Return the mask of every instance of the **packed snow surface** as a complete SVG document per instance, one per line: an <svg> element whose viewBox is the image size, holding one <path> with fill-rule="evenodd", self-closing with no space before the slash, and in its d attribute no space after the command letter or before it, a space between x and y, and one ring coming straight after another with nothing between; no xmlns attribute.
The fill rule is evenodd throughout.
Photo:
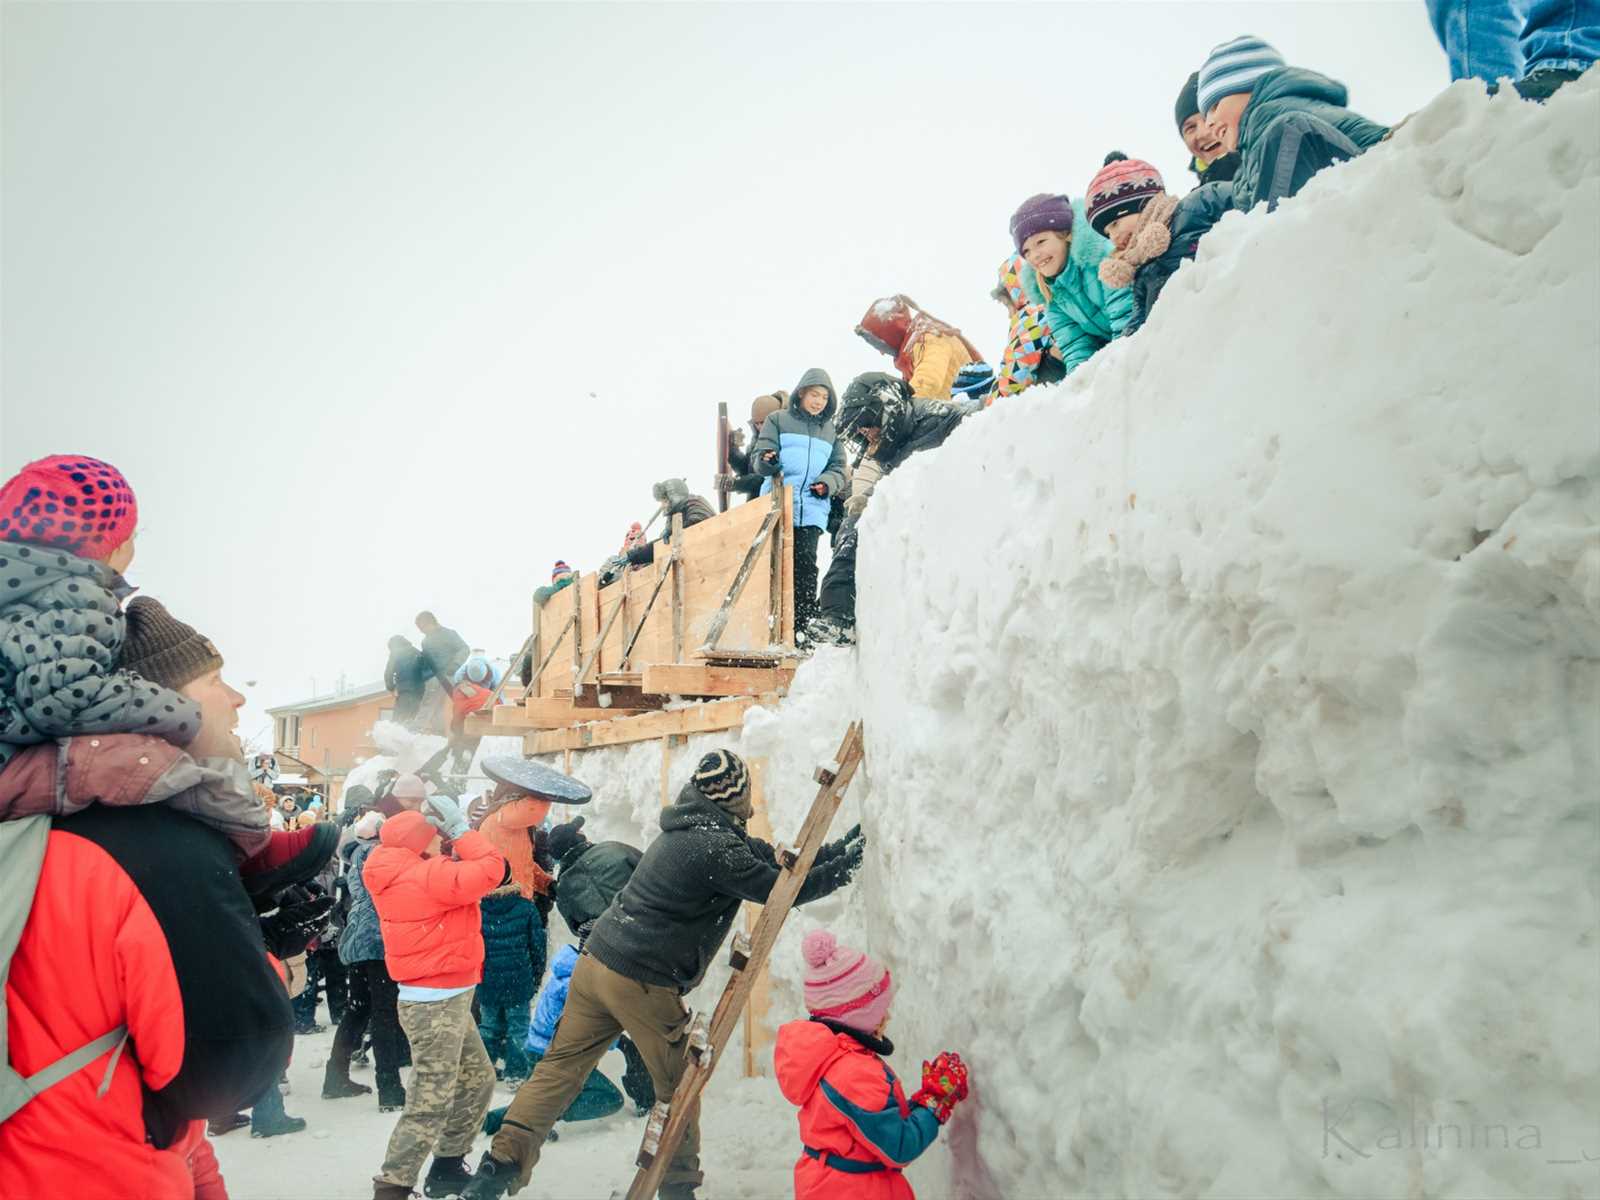
<svg viewBox="0 0 1600 1200"><path fill-rule="evenodd" d="M802 1017L800 936L820 922L887 962L899 983L890 1031L902 1077L945 1047L971 1063L974 1095L909 1175L921 1197L1600 1197L1600 102L1594 73L1540 107L1460 83L1360 160L1326 173L1274 214L1230 215L1174 279L1142 333L1105 351L1064 385L1002 400L880 485L862 528L859 652L824 648L803 667L783 705L669 752L664 792L675 795L705 749L725 744L762 763L767 812L779 837L792 841L849 720L865 718L869 756L834 827L865 823L868 864L850 889L796 912L772 956L772 1022ZM725 1054L705 1115L708 1195L784 1196L799 1137L774 1084L737 1079L742 1043ZM658 831L664 751L651 743L578 754L573 770L594 788L586 832L645 845ZM603 1194L627 1173L568 1175L566 1138L534 1175L534 1196ZM728 975L720 965L688 1001L709 1010ZM746 1144L780 1169L755 1175Z"/></svg>

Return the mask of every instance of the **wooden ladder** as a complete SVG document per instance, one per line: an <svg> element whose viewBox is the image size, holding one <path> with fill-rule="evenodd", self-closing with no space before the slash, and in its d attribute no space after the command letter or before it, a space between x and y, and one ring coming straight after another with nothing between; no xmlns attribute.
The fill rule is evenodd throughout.
<svg viewBox="0 0 1600 1200"><path fill-rule="evenodd" d="M649 1200L655 1195L692 1115L739 1020L752 990L822 844L864 753L862 726L858 720L848 728L834 762L817 769L814 778L821 787L799 834L798 848L775 847L780 872L751 934L735 933L731 951L732 976L708 1023L702 1013L693 1018L687 1040L688 1065L669 1103L659 1101L651 1111L637 1162L639 1169L625 1200Z"/></svg>

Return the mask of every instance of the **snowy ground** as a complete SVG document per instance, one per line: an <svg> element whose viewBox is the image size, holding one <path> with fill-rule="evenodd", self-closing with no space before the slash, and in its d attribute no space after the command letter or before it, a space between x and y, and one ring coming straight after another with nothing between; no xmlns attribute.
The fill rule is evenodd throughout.
<svg viewBox="0 0 1600 1200"><path fill-rule="evenodd" d="M327 1101L320 1097L323 1069L333 1036L331 1031L297 1038L286 1111L309 1121L304 1133L254 1140L244 1128L213 1141L232 1200L364 1200L372 1195L372 1183L398 1115L379 1113L374 1096ZM718 1077L703 1105L702 1160L707 1176L706 1195L721 1200L775 1200L792 1194L790 1171L799 1146L795 1110L784 1101L770 1081ZM629 1187L644 1125L628 1108L601 1121L558 1125L559 1141L549 1144L528 1188L517 1200L605 1200ZM620 1053L612 1052L601 1067L618 1084L624 1067ZM371 1066L354 1070L352 1078L372 1086ZM509 1102L510 1094L498 1085L493 1107ZM470 1160L473 1165L490 1139L482 1137Z"/></svg>

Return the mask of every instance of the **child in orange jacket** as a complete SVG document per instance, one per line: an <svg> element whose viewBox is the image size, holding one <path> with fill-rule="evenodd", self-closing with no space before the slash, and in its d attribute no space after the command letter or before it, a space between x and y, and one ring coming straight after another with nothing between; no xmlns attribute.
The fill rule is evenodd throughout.
<svg viewBox="0 0 1600 1200"><path fill-rule="evenodd" d="M883 1036L894 991L892 976L881 964L860 951L838 943L831 933L817 929L806 936L802 945L807 964L805 1002L811 1019L787 1023L778 1030L775 1049L775 1072L784 1096L798 1106L803 1152L794 1169L795 1200L915 1200L902 1170L932 1144L956 1104L968 1096L967 1069L957 1054L946 1052L923 1064L922 1087L908 1099L886 1059L894 1045Z"/></svg>
<svg viewBox="0 0 1600 1200"><path fill-rule="evenodd" d="M454 1195L472 1179L463 1162L489 1104L496 1077L471 1013L473 993L481 978L484 953L479 903L483 897L512 878L507 860L482 833L471 830L462 809L447 795L424 798L421 812L402 811L382 824L378 847L367 856L361 874L379 918L387 969L398 985L398 1019L411 1045L413 1061L404 1111L391 1136L382 1170L374 1181L374 1200L406 1200L430 1151L435 1156L423 1188L428 1196ZM452 855L441 855L441 835L453 841Z"/></svg>

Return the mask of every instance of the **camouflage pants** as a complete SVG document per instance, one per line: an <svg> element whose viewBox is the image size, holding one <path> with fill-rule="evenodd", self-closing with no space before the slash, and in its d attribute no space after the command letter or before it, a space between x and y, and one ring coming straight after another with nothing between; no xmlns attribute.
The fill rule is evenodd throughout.
<svg viewBox="0 0 1600 1200"><path fill-rule="evenodd" d="M491 1099L496 1076L471 1015L473 993L472 988L449 999L429 1002L399 1001L398 1019L412 1046L412 1068L407 1084L406 1107L390 1138L379 1180L412 1188L430 1152L442 1157L468 1154Z"/></svg>

